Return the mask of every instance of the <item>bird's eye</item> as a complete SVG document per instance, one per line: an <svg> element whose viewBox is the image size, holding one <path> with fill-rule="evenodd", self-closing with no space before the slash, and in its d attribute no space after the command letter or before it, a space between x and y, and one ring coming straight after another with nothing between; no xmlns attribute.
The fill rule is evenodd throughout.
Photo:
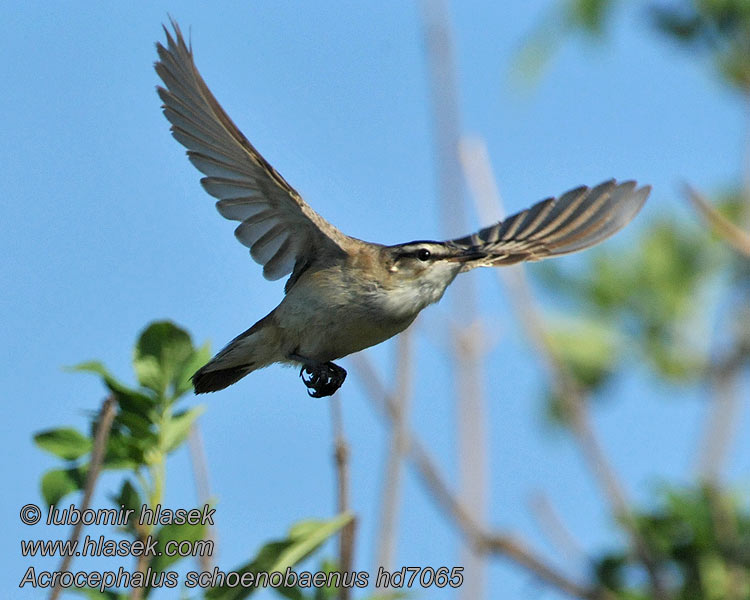
<svg viewBox="0 0 750 600"><path fill-rule="evenodd" d="M417 253L417 258L421 261L427 261L431 256L431 254L429 250L425 249L420 249Z"/></svg>

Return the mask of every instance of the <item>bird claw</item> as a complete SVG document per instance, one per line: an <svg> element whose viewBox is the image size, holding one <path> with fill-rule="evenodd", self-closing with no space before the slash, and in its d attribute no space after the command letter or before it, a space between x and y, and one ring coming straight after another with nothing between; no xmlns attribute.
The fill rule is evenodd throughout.
<svg viewBox="0 0 750 600"><path fill-rule="evenodd" d="M310 397L319 398L333 395L342 385L346 377L347 373L345 369L331 362L314 365L303 365L300 371L300 375L306 387Z"/></svg>

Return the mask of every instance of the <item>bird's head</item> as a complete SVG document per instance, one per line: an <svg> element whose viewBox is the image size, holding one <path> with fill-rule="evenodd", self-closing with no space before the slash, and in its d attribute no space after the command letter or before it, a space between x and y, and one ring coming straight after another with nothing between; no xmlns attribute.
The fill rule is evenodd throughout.
<svg viewBox="0 0 750 600"><path fill-rule="evenodd" d="M429 241L416 241L383 248L385 266L390 275L390 279L394 287L411 289L425 301L425 305L439 300L447 287L461 270L466 262L479 258L484 255L475 248L464 248L454 244Z"/></svg>

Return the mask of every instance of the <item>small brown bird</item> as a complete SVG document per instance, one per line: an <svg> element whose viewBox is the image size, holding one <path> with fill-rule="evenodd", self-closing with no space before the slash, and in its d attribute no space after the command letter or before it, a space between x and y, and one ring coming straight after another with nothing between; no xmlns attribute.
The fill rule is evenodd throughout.
<svg viewBox="0 0 750 600"><path fill-rule="evenodd" d="M221 390L255 370L274 363L301 364L300 373L311 397L332 395L343 383L347 372L331 361L385 341L408 327L423 308L439 300L457 275L477 267L494 267L566 254L590 247L611 236L634 218L650 193L650 186L638 187L634 181L620 183L610 180L592 188L583 186L536 203L532 207L469 236L449 241L417 241L389 246L363 241L346 235L318 215L252 145L223 110L200 75L178 25L173 21L174 37L165 27L167 46L157 43L159 60L154 67L166 87L157 87L173 136L186 147L189 159L205 176L200 180L205 190L216 199L217 210L225 218L241 222L234 234L262 267L265 278L273 281L290 274L281 304L230 343L192 377L196 394Z"/></svg>

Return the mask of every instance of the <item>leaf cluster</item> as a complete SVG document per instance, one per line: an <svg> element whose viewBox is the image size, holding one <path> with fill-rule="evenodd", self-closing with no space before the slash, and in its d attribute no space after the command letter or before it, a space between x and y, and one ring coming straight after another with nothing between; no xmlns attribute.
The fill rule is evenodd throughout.
<svg viewBox="0 0 750 600"><path fill-rule="evenodd" d="M727 600L750 597L750 512L738 499L711 486L695 488L665 489L659 507L636 514L637 527L657 558L658 568L665 574L670 598L677 600L690 600L700 598L715 600ZM629 552L617 551L600 556L595 566L596 579L606 588L616 593L616 597L631 600L651 598L650 591L644 584L640 567Z"/></svg>
<svg viewBox="0 0 750 600"><path fill-rule="evenodd" d="M193 347L189 333L167 321L150 324L139 337L134 350L133 363L139 386L130 387L121 382L99 361L85 362L71 368L72 371L93 373L99 376L108 392L116 401L117 409L103 460L103 469L130 471L137 475L163 459L183 443L196 419L203 412L203 407L176 410L177 401L190 389L190 375L209 359L210 351L207 344L200 348ZM68 494L83 489L98 421L93 414L88 434L69 427L57 428L37 433L34 439L39 447L63 459L65 463L64 467L48 471L41 479L42 494L47 504L55 504ZM132 496L123 489L121 495Z"/></svg>
<svg viewBox="0 0 750 600"><path fill-rule="evenodd" d="M123 526L121 533L136 539L157 538L157 548L164 548L168 541L195 541L207 539L209 533L205 524L139 524L137 518L144 504L153 508L162 501L166 482L166 458L183 445L198 416L204 411L202 406L184 408L178 405L191 388L190 376L211 357L208 345L196 348L187 332L170 321L151 323L138 337L133 354L133 366L138 386L129 386L121 382L99 361L86 362L73 367L72 371L97 374L117 406L101 468L122 473L123 479L117 492L109 496L115 506L131 510L136 517ZM85 487L99 422L97 413L91 417L88 434L67 426L40 432L33 437L37 446L65 461L63 466L44 473L41 482L42 495L48 505L57 504L66 496ZM351 521L352 515L343 514L329 520L306 520L294 525L285 537L262 545L256 556L231 572L246 573L284 571L304 560L319 549L323 543ZM205 589L204 597L213 600L239 600L253 594L258 588L221 586ZM297 600L326 600L332 597L334 590L319 588L307 595L298 587L280 587L275 590L283 596ZM138 569L160 573L172 568L183 558L164 553L148 558L147 563L137 565ZM130 593L114 590L76 590L91 599L124 600L130 597ZM141 598L147 598L153 589L149 587L142 590ZM333 569L335 565L324 563L321 569Z"/></svg>

